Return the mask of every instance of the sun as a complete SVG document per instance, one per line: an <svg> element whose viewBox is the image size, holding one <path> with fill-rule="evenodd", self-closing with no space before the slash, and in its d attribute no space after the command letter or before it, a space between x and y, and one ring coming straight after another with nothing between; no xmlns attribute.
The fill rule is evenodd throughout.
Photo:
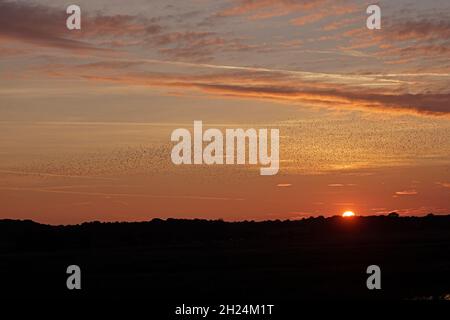
<svg viewBox="0 0 450 320"><path fill-rule="evenodd" d="M345 211L342 215L342 217L351 217L355 216L355 213L352 211Z"/></svg>

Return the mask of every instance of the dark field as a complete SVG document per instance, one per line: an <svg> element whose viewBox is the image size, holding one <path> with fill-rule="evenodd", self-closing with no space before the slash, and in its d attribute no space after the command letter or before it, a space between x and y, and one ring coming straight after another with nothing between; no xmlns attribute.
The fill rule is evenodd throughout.
<svg viewBox="0 0 450 320"><path fill-rule="evenodd" d="M376 216L345 219L340 217L307 219L300 221L246 222L230 223L219 221L189 220L156 220L138 223L87 223L75 226L47 226L28 221L0 220L0 259L1 295L6 297L61 298L139 298L170 301L224 300L239 303L240 299L264 302L309 299L360 299L364 300L385 299L441 298L450 293L450 216L429 216L421 218ZM69 291L66 287L66 267L74 264L80 266L82 271L82 291ZM380 266L382 290L368 290L366 286L366 268L373 264Z"/></svg>

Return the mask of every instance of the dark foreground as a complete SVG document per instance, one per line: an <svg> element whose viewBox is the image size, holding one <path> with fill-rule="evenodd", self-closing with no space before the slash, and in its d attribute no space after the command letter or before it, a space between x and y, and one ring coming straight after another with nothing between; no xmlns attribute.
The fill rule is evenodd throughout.
<svg viewBox="0 0 450 320"><path fill-rule="evenodd" d="M443 298L450 293L450 216L431 216L419 218L379 216L344 219L340 217L307 219L300 221L247 222L233 223L197 220L157 220L139 223L87 223L75 226L47 226L28 221L0 220L0 258L1 296L27 298L137 298L182 302L211 300L218 301L265 301L263 302L308 299L388 299ZM82 291L69 291L66 287L66 268L70 265L80 265L82 272ZM366 286L366 267L374 264L380 266L382 289L369 291Z"/></svg>

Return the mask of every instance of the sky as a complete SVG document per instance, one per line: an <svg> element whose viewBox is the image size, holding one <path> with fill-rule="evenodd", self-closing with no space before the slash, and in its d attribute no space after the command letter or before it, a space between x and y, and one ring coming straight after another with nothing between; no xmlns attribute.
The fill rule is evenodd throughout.
<svg viewBox="0 0 450 320"><path fill-rule="evenodd" d="M76 2L51 0L0 1L0 218L27 219L53 224L69 224L87 221L141 221L156 218L197 218L235 220L300 219L310 216L332 216L350 209L361 215L384 214L395 211L402 215L450 214L450 2L446 0L412 0L378 1L382 15L380 31L366 28L368 1L342 0L210 0L162 1L80 0ZM280 132L280 172L273 176L259 176L259 166L176 166L171 161L171 132L177 128L192 128L194 120L202 120L206 128L278 128ZM72 3L81 7L81 30L68 30L66 9Z"/></svg>

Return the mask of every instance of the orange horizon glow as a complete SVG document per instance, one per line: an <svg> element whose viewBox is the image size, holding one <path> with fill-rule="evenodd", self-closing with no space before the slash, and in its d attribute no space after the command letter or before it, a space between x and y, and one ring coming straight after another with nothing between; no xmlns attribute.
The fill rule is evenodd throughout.
<svg viewBox="0 0 450 320"><path fill-rule="evenodd" d="M348 217L346 218L350 217L354 217L355 215L356 214L352 211L345 211L342 215L342 217Z"/></svg>

